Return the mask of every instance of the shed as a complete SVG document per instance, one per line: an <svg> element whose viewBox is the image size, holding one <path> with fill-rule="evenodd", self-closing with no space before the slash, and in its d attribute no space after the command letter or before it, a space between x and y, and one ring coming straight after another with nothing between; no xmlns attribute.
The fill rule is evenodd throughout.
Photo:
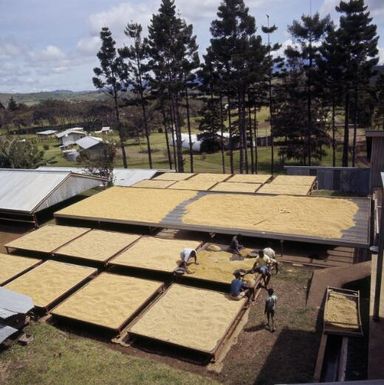
<svg viewBox="0 0 384 385"><path fill-rule="evenodd" d="M107 143L103 141L103 139L91 136L86 136L76 141L76 143L80 148L79 153L82 154L86 154L87 158L91 160L95 160L103 158L104 154L104 150L107 145Z"/></svg>
<svg viewBox="0 0 384 385"><path fill-rule="evenodd" d="M0 169L0 220L6 220L18 222L32 222L36 224L36 214L46 209L62 202L92 188L99 186L103 182L101 178L86 175L76 174L69 171L51 171L16 169Z"/></svg>
<svg viewBox="0 0 384 385"><path fill-rule="evenodd" d="M74 144L76 143L76 141L85 136L86 136L86 134L83 130L83 129L79 127L74 127L76 128L71 128L63 131L55 135L59 139L59 142L60 146L64 148Z"/></svg>

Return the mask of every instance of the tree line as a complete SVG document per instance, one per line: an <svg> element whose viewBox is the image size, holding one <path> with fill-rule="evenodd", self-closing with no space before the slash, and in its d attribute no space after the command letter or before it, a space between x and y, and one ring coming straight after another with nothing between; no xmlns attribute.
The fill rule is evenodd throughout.
<svg viewBox="0 0 384 385"><path fill-rule="evenodd" d="M242 0L223 0L218 8L217 14L210 27L211 39L205 54L200 59L194 28L179 15L174 0L162 0L158 11L153 14L146 34L139 23L128 23L124 31L127 40L125 45L118 47L109 28L104 26L100 31L101 47L97 54L100 64L94 69L93 85L110 96L110 102L91 103L75 113L88 122L90 127L100 125L105 119L118 130L119 145L124 167L128 167L126 140L130 137L138 135L145 137L149 168L153 166L151 143L151 133L161 125L164 132L169 166L181 172L186 171L182 140L186 132L189 137L189 171L194 171L194 158L192 148L192 117L200 116L198 124L205 138L216 143L215 149L221 152L222 172L235 172L235 154L239 156L239 173L258 173L259 127L264 124L259 117L261 108L269 110L269 140L271 172L275 169L274 161L277 153L282 160L293 160L304 165L318 164L325 155L327 149L331 149L333 166L338 165L337 152L342 151L341 166L356 165L358 150L358 127L377 127L384 130L384 75L376 73L378 58L376 27L363 0L340 1L336 9L340 17L337 27L328 16L322 17L317 13L303 16L287 27L293 43L284 50L279 43L272 43L277 26L270 24L268 14L265 25L256 26L256 20ZM33 111L33 121L59 121L69 116L61 107L68 109L69 105L58 101L46 101L44 107ZM15 110L14 101L2 110ZM229 157L229 170L226 164L225 158ZM201 108L196 112L197 101Z"/></svg>

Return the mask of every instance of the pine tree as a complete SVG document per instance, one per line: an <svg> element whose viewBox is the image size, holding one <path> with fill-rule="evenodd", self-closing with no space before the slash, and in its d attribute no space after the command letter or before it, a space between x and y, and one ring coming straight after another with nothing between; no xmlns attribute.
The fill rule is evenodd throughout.
<svg viewBox="0 0 384 385"><path fill-rule="evenodd" d="M92 78L95 87L103 90L113 98L115 114L119 136L124 168L127 168L127 158L125 148L125 134L124 134L120 119L119 103L118 102L119 96L124 87L124 85L121 80L127 78L127 69L121 57L118 53L115 47L116 43L112 37L112 34L108 27L102 27L100 34L102 44L101 48L97 55L100 62L100 66L93 69L96 76Z"/></svg>
<svg viewBox="0 0 384 385"><path fill-rule="evenodd" d="M150 133L148 125L148 120L146 107L147 103L145 96L148 80L148 70L147 66L148 56L148 44L146 39L142 39L142 25L135 23L129 23L124 31L126 36L133 40L132 44L128 47L119 50L119 54L125 59L128 59L128 70L126 73L130 75L129 79L124 79L129 86L130 91L136 96L137 102L141 105L143 120L145 137L146 137L148 157L149 166L152 170L152 160L150 140Z"/></svg>
<svg viewBox="0 0 384 385"><path fill-rule="evenodd" d="M354 100L354 107L356 113L359 98L359 94L363 88L367 87L370 79L373 73L373 68L377 64L378 60L377 56L378 52L377 47L378 37L376 34L376 26L371 23L372 19L363 0L350 0L348 1L341 1L336 10L340 15L339 29L337 31L338 47L341 49L343 74L342 80L344 84L344 111L345 115L342 166L348 166L349 139L350 105L352 97ZM352 154L352 164L354 167L355 159L357 113L354 116L354 132Z"/></svg>
<svg viewBox="0 0 384 385"><path fill-rule="evenodd" d="M256 35L255 18L249 14L249 10L242 0L224 0L219 6L216 20L212 21L210 29L212 36L205 60L205 66L212 66L212 72L217 73L217 83L222 93L227 97L228 105L228 117L230 121L230 140L232 135L232 118L231 113L232 101L236 101L238 112L238 124L240 144L240 172L248 171L247 152L247 97L250 87L262 77L259 69L266 67L261 64L266 57L267 49L262 43L261 37ZM232 149L230 154L231 172L234 173Z"/></svg>
<svg viewBox="0 0 384 385"><path fill-rule="evenodd" d="M285 52L286 56L290 59L300 60L300 64L305 74L306 80L305 91L307 110L307 124L308 124L306 137L307 143L307 153L306 157L308 161L308 165L311 165L311 150L312 146L311 141L313 134L313 111L314 75L316 59L319 53L319 44L326 35L330 28L331 23L329 15L322 19L317 12L314 16L303 15L300 21L294 20L292 24L288 29L295 43L297 43L299 47L288 47Z"/></svg>
<svg viewBox="0 0 384 385"><path fill-rule="evenodd" d="M196 38L193 34L192 25L187 25L185 21L177 16L174 0L162 0L158 14L153 15L148 29L149 33L148 39L150 58L149 65L154 74L152 81L152 85L156 92L167 95L170 103L170 112L175 130L176 146L176 159L177 169L180 173L184 171L184 167L182 151L181 132L180 98L190 74L199 64L197 49Z"/></svg>
<svg viewBox="0 0 384 385"><path fill-rule="evenodd" d="M324 104L329 106L330 101L331 115L332 145L332 163L334 168L336 165L336 122L335 120L337 107L342 104L343 86L343 57L341 48L337 36L337 32L333 25L331 28L320 48L320 55L316 58L318 69L316 81L323 86L321 88L322 93L321 96L324 100Z"/></svg>

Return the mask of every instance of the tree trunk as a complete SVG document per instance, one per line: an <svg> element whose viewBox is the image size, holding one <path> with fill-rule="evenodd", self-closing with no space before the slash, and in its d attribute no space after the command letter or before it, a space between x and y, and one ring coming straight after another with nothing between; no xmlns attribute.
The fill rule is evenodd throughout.
<svg viewBox="0 0 384 385"><path fill-rule="evenodd" d="M255 156L254 154L255 160L255 172L257 175L258 171L258 134L257 129L258 131L257 112L257 107L256 100L255 98L254 115L254 129L255 147Z"/></svg>
<svg viewBox="0 0 384 385"><path fill-rule="evenodd" d="M336 165L336 148L335 129L335 113L336 105L334 93L332 93L332 151L333 167L337 166Z"/></svg>
<svg viewBox="0 0 384 385"><path fill-rule="evenodd" d="M222 167L223 173L224 175L226 171L225 164L225 160L224 141L224 136L223 138L224 130L223 111L223 106L222 95L220 91L220 118L221 136L221 149Z"/></svg>
<svg viewBox="0 0 384 385"><path fill-rule="evenodd" d="M176 142L177 150L176 152L177 154L178 172L184 172L184 167L182 149L181 127L180 121L179 118L179 112L178 95L174 94L172 98L173 103L174 107L175 116L175 120Z"/></svg>
<svg viewBox="0 0 384 385"><path fill-rule="evenodd" d="M342 166L344 167L348 167L349 137L349 90L346 90L345 99L345 104L344 108L345 112L344 127L344 141L343 145Z"/></svg>
<svg viewBox="0 0 384 385"><path fill-rule="evenodd" d="M168 101L170 101L170 105L169 110L170 108L171 127L172 140L173 152L173 158L176 172L177 170L178 172L178 166L176 154L176 146L175 137L176 139L175 130L175 122L174 113L171 100Z"/></svg>
<svg viewBox="0 0 384 385"><path fill-rule="evenodd" d="M248 111L247 109L248 115L248 128L250 140L250 145L251 165L251 173L254 174L254 161L253 142L252 122L251 105L251 99L249 93L248 95Z"/></svg>
<svg viewBox="0 0 384 385"><path fill-rule="evenodd" d="M353 137L352 156L352 167L355 167L356 157L356 142L357 130L358 110L357 104L358 98L358 89L356 84L355 88L354 97L354 116Z"/></svg>
<svg viewBox="0 0 384 385"><path fill-rule="evenodd" d="M231 174L234 174L234 170L233 153L232 133L231 111L230 100L231 100L229 96L227 97L228 105L228 115L229 133L229 141L230 159L230 166Z"/></svg>
<svg viewBox="0 0 384 385"><path fill-rule="evenodd" d="M190 117L189 102L188 89L186 86L185 88L186 103L187 117L187 124L189 140L189 144L190 160L190 172L193 173L194 171L194 163L193 158L192 143L191 132Z"/></svg>
<svg viewBox="0 0 384 385"><path fill-rule="evenodd" d="M311 145L312 123L312 113L311 106L312 102L311 87L311 76L312 58L310 58L310 67L308 71L307 96L307 111L308 117L307 115L308 121L307 143L307 146L308 165L311 166Z"/></svg>
<svg viewBox="0 0 384 385"><path fill-rule="evenodd" d="M167 152L169 165L171 170L173 167L172 158L170 148L169 140L168 136L167 121L165 112L163 106L161 106L161 113L162 111L164 129L166 141Z"/></svg>
<svg viewBox="0 0 384 385"><path fill-rule="evenodd" d="M240 95L240 92L238 92L237 100L238 102L237 111L238 109L238 123L239 143L239 168L240 174L242 174L244 169L243 167L244 165L244 155L243 151L244 147L243 136L243 123L242 116L243 118L242 111L242 103Z"/></svg>
<svg viewBox="0 0 384 385"><path fill-rule="evenodd" d="M120 145L122 153L123 165L124 168L128 168L126 152L124 144L124 138L122 134L122 129L120 121L120 117L116 93L114 93L114 104L116 117L118 128L119 137Z"/></svg>
<svg viewBox="0 0 384 385"><path fill-rule="evenodd" d="M268 89L269 93L269 100L270 120L270 128L271 146L271 173L273 176L274 172L274 153L273 126L273 117L272 98L272 75L270 72L269 81L269 85Z"/></svg>
<svg viewBox="0 0 384 385"><path fill-rule="evenodd" d="M242 130L243 134L244 152L244 159L245 171L248 175L249 172L248 155L247 135L246 115L246 109L245 92L242 92Z"/></svg>
<svg viewBox="0 0 384 385"><path fill-rule="evenodd" d="M141 100L142 112L143 116L145 133L147 143L147 147L149 166L151 170L153 168L151 151L150 138L148 126L147 116L146 114L145 101L143 93L141 91Z"/></svg>

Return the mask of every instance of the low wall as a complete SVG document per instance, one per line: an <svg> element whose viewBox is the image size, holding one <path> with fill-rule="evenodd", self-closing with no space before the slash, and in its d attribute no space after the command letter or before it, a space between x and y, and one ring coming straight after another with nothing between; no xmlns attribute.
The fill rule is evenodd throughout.
<svg viewBox="0 0 384 385"><path fill-rule="evenodd" d="M345 193L351 193L359 195L369 195L369 188L370 168L342 167L332 167L310 166L285 166L288 175L308 175L317 176L318 189L334 190Z"/></svg>

